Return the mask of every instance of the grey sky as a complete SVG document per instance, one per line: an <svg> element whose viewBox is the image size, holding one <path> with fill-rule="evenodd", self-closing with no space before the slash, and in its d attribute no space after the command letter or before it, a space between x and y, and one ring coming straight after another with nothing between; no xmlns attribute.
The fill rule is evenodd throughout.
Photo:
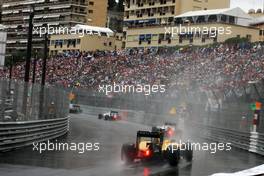
<svg viewBox="0 0 264 176"><path fill-rule="evenodd" d="M263 4L264 0L231 0L231 7L241 7L243 10L248 11L248 10L253 8L254 9L259 9L259 8L263 9Z"/></svg>

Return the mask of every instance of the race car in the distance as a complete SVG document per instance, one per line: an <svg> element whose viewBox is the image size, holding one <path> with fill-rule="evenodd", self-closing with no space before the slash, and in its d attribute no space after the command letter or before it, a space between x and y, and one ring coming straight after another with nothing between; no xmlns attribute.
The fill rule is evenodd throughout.
<svg viewBox="0 0 264 176"><path fill-rule="evenodd" d="M128 144L123 144L121 151L121 160L125 162L126 164L130 164L137 160L144 161L155 160L166 161L172 166L177 166L181 158L185 158L187 162L193 161L192 160L193 156L193 152L190 144L189 143L185 143L185 148L181 147L182 143L181 144L177 143L172 140L166 138L165 131L154 132L144 131L139 131L138 130L137 135L136 143Z"/></svg>
<svg viewBox="0 0 264 176"><path fill-rule="evenodd" d="M121 117L117 111L111 111L103 114L99 114L98 117L98 119L111 120L109 121L121 120Z"/></svg>
<svg viewBox="0 0 264 176"><path fill-rule="evenodd" d="M168 138L172 137L176 135L176 123L166 122L165 123L165 124L161 126L156 126L152 127L152 132L164 132L165 137L169 137Z"/></svg>
<svg viewBox="0 0 264 176"><path fill-rule="evenodd" d="M76 104L70 104L69 107L69 113L76 113L74 114L82 113L81 106Z"/></svg>

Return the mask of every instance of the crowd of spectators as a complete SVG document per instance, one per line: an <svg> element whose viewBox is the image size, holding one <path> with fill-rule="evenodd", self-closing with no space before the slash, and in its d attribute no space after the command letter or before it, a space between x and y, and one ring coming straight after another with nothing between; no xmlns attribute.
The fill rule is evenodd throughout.
<svg viewBox="0 0 264 176"><path fill-rule="evenodd" d="M142 50L138 49L108 52L98 52L94 53L80 52L72 52L62 53L49 59L47 63L47 72L46 81L50 84L60 84L66 87L79 87L89 89L97 89L99 85L103 85L117 83L123 85L150 84L161 84L165 85L169 88L183 86L187 87L194 86L202 87L206 89L214 89L223 90L246 86L251 81L258 81L264 79L264 46L260 44L229 45L219 44L219 45L208 47L191 47L184 49L176 50L172 50L168 48ZM13 79L23 79L24 75L24 63L19 63L13 69ZM40 82L41 76L42 60L38 59L36 66L36 82ZM9 69L0 70L0 77L9 77ZM32 61L31 67L34 65Z"/></svg>

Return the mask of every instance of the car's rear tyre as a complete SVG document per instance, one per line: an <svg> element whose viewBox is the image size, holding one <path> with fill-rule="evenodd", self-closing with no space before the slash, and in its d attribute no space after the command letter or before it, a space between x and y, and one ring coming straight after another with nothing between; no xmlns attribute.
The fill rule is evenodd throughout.
<svg viewBox="0 0 264 176"><path fill-rule="evenodd" d="M187 162L191 162L193 158L193 151L191 147L191 143L186 143L186 150L184 152L184 158L185 158Z"/></svg>
<svg viewBox="0 0 264 176"><path fill-rule="evenodd" d="M98 119L102 119L103 117L102 113L101 115L100 113L98 116Z"/></svg>
<svg viewBox="0 0 264 176"><path fill-rule="evenodd" d="M110 120L110 116L108 115L106 115L104 120Z"/></svg>
<svg viewBox="0 0 264 176"><path fill-rule="evenodd" d="M169 146L166 151L166 152L165 156L168 161L168 162L170 165L171 166L177 166L180 160L180 149L173 149L173 146Z"/></svg>
<svg viewBox="0 0 264 176"><path fill-rule="evenodd" d="M125 164L132 164L134 161L136 154L136 149L134 144L123 144L121 151L121 160L125 162Z"/></svg>

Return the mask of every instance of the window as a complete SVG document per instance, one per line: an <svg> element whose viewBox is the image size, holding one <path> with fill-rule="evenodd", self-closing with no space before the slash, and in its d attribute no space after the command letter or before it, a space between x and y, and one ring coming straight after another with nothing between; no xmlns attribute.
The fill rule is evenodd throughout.
<svg viewBox="0 0 264 176"><path fill-rule="evenodd" d="M165 36L166 40L167 40L171 39L172 35L170 34L166 34Z"/></svg>
<svg viewBox="0 0 264 176"><path fill-rule="evenodd" d="M234 25L235 21L235 17L231 16L229 18L229 23L233 23Z"/></svg>
<svg viewBox="0 0 264 176"><path fill-rule="evenodd" d="M94 3L95 2L91 1L90 0L89 5L94 5Z"/></svg>
<svg viewBox="0 0 264 176"><path fill-rule="evenodd" d="M139 38L140 41L144 41L145 39L145 35L140 35Z"/></svg>
<svg viewBox="0 0 264 176"><path fill-rule="evenodd" d="M101 32L101 36L107 36L107 33L103 32Z"/></svg>
<svg viewBox="0 0 264 176"><path fill-rule="evenodd" d="M146 34L146 39L147 41L151 41L152 35L150 34Z"/></svg>
<svg viewBox="0 0 264 176"><path fill-rule="evenodd" d="M164 40L165 36L164 34L159 34L159 40Z"/></svg>
<svg viewBox="0 0 264 176"><path fill-rule="evenodd" d="M93 13L93 10L89 10L88 13Z"/></svg>
<svg viewBox="0 0 264 176"><path fill-rule="evenodd" d="M259 32L260 37L261 36L263 35L263 31L261 29Z"/></svg>
<svg viewBox="0 0 264 176"><path fill-rule="evenodd" d="M179 39L179 43L182 43L183 41L182 37L180 35Z"/></svg>
<svg viewBox="0 0 264 176"><path fill-rule="evenodd" d="M250 40L248 41L251 41L252 36L248 34L247 36L246 34L246 38Z"/></svg>
<svg viewBox="0 0 264 176"><path fill-rule="evenodd" d="M63 40L55 40L55 48L58 46L60 46L61 49L63 45Z"/></svg>
<svg viewBox="0 0 264 176"><path fill-rule="evenodd" d="M112 42L109 42L109 46L112 46Z"/></svg>

